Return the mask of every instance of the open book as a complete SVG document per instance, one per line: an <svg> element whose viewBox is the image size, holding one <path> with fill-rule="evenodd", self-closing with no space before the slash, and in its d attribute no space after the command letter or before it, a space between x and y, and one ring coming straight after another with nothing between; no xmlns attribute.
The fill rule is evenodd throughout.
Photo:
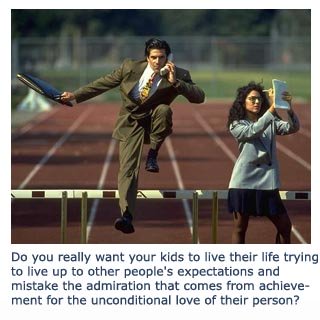
<svg viewBox="0 0 320 320"><path fill-rule="evenodd" d="M276 79L272 79L273 90L275 98L275 108L282 109L289 109L290 107L289 103L288 102L283 100L282 98L282 94L284 91L288 91L287 83L284 81L283 81Z"/></svg>

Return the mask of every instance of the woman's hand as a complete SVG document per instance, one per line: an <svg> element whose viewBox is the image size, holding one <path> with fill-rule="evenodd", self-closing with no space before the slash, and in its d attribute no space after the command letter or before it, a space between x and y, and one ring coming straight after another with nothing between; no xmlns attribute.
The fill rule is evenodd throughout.
<svg viewBox="0 0 320 320"><path fill-rule="evenodd" d="M292 103L292 95L288 92L286 91L282 93L282 100L287 101L289 105L289 109L287 111L290 115L293 114L292 106L291 101Z"/></svg>
<svg viewBox="0 0 320 320"><path fill-rule="evenodd" d="M270 107L269 106L269 111L274 114L275 112L275 101L274 92L272 88L271 88L267 90L264 90L264 91L267 95L267 97L269 101Z"/></svg>

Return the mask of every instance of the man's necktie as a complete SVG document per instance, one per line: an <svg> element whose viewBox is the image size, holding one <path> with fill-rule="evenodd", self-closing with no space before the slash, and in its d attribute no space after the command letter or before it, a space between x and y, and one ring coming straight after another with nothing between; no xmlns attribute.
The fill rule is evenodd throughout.
<svg viewBox="0 0 320 320"><path fill-rule="evenodd" d="M140 101L143 102L146 100L150 93L151 88L155 77L156 73L153 73L147 82L141 90L140 93Z"/></svg>

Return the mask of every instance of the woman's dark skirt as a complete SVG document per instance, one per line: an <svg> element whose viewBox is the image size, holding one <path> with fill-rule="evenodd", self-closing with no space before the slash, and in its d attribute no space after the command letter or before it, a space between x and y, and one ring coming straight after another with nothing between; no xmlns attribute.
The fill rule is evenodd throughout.
<svg viewBox="0 0 320 320"><path fill-rule="evenodd" d="M266 190L244 189L229 189L228 194L228 208L230 213L236 212L247 215L254 216L274 216L280 214L287 213L286 209L281 199L280 194L278 189L272 190Z"/></svg>

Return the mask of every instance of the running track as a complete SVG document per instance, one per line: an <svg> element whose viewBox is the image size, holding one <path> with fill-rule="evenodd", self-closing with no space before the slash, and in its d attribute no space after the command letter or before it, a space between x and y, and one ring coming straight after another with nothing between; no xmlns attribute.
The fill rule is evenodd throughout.
<svg viewBox="0 0 320 320"><path fill-rule="evenodd" d="M118 145L111 137L114 123L120 106L116 104L80 104L72 108L57 105L50 111L42 114L23 126L14 130L12 134L12 189L117 189L118 155ZM174 114L174 132L161 148L159 158L160 174L149 173L144 170L144 161L148 149L145 145L143 162L141 166L139 185L139 189L227 189L234 161L237 155L237 145L225 125L230 104L220 102L197 105L177 103L172 106ZM113 229L113 222L119 215L117 200L89 200L88 205L89 218L88 235L88 243L147 243L151 244L172 243L191 243L190 218L192 204L186 200L138 200L134 224L136 229L135 234L125 235ZM52 199L24 200L12 200L11 225L11 243L60 243L60 201ZM278 138L278 155L281 170L282 190L311 191L311 106L303 104L295 104L295 110L299 117L302 128L298 134ZM293 243L311 243L311 201L286 201L285 203L294 226ZM256 218L250 220L246 243L274 243L275 230L272 224L264 218ZM68 243L80 243L80 200L68 200ZM199 202L199 243L210 243L211 201L203 200ZM225 201L219 200L218 243L231 243L232 217L227 213Z"/></svg>

